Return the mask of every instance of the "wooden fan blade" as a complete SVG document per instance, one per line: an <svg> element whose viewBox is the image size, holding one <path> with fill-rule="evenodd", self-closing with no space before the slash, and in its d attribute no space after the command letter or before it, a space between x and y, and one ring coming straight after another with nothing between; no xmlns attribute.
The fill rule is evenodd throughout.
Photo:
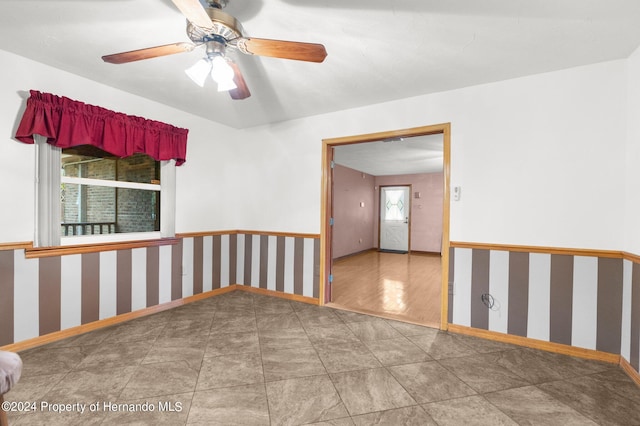
<svg viewBox="0 0 640 426"><path fill-rule="evenodd" d="M246 83L238 65L229 59L228 63L232 68L234 72L234 78L233 80L237 87L237 88L229 91L231 98L237 100L248 98L251 94Z"/></svg>
<svg viewBox="0 0 640 426"><path fill-rule="evenodd" d="M322 44L308 43L287 41L252 38L239 38L232 41L243 53L272 57L313 62L323 62L327 55L325 48Z"/></svg>
<svg viewBox="0 0 640 426"><path fill-rule="evenodd" d="M211 19L199 1L200 0L172 0L176 6L187 19L191 23L201 28L209 29L214 28Z"/></svg>
<svg viewBox="0 0 640 426"><path fill-rule="evenodd" d="M177 43L136 50L114 54L102 56L103 60L108 63L119 64L168 55L192 51L196 46L190 43L184 42Z"/></svg>

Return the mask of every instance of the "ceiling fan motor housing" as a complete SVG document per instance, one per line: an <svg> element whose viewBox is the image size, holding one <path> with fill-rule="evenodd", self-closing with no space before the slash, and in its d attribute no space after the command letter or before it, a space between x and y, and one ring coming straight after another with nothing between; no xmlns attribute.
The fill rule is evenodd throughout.
<svg viewBox="0 0 640 426"><path fill-rule="evenodd" d="M227 6L228 2L228 0L207 0L207 4L208 3L210 7L221 9Z"/></svg>
<svg viewBox="0 0 640 426"><path fill-rule="evenodd" d="M241 23L234 17L226 13L215 7L210 7L205 9L212 22L212 28L201 28L187 21L187 33L192 42L196 44L201 44L209 41L218 39L220 37L226 42L243 36L243 29Z"/></svg>

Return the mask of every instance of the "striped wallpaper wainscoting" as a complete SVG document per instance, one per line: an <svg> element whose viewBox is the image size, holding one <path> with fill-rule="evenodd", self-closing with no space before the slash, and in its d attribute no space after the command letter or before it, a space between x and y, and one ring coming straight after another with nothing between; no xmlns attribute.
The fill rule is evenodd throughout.
<svg viewBox="0 0 640 426"><path fill-rule="evenodd" d="M302 298L317 299L319 291L319 238L314 235L304 236L271 235L230 231L225 233L191 236L187 234L174 240L171 244L96 252L27 258L24 249L0 249L0 347L52 333L138 311L236 284L294 295Z"/></svg>
<svg viewBox="0 0 640 426"><path fill-rule="evenodd" d="M320 242L319 238L311 237L260 234L256 233L244 233L240 230L239 234L184 237L183 242L184 263L185 267L183 283L183 297L197 293L236 284L317 299L319 292L319 282Z"/></svg>
<svg viewBox="0 0 640 426"><path fill-rule="evenodd" d="M548 253L533 248L529 251L519 248L473 248L474 244L452 243L449 272L449 323L473 328L620 355L638 372L640 367L640 265L636 259L619 252L602 252L566 254L559 249L550 249ZM492 296L484 301L482 295Z"/></svg>

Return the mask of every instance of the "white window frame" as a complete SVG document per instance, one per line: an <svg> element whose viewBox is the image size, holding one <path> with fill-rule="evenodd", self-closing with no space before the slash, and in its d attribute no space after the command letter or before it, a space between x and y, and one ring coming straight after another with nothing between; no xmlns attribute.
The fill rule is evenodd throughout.
<svg viewBox="0 0 640 426"><path fill-rule="evenodd" d="M101 243L168 238L175 236L175 160L160 161L160 184L151 184L113 181L62 176L60 172L61 148L48 144L45 137L38 135L34 135L36 153L35 204L35 226L34 247L60 246L82 244L97 244ZM79 184L152 190L160 192L160 231L129 233L82 235L83 236L61 236L60 195L61 183Z"/></svg>

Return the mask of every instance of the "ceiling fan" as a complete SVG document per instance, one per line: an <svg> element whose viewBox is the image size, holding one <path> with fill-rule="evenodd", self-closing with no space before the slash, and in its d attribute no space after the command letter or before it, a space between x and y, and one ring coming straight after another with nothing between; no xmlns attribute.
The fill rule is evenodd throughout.
<svg viewBox="0 0 640 426"><path fill-rule="evenodd" d="M207 0L208 7L203 7L199 0L172 0L187 20L187 34L191 42L181 42L102 56L105 62L119 64L190 51L201 45L206 45L206 57L185 72L202 87L208 74L218 83L218 91L228 90L232 99L244 99L250 96L250 92L237 64L226 55L227 48L238 50L245 54L321 63L327 55L325 47L321 44L286 41L245 37L240 22L234 17L220 10L227 4L228 0Z"/></svg>

